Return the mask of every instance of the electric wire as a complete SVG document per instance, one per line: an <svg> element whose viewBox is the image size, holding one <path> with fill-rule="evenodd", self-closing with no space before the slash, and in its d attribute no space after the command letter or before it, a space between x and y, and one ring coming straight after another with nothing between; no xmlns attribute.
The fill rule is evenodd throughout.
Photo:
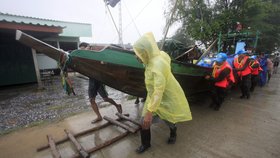
<svg viewBox="0 0 280 158"><path fill-rule="evenodd" d="M135 17L136 18L132 18L132 20L128 25L127 24L123 30L124 32L127 28L127 27L131 25L131 23L135 23L135 21L142 13L149 5L153 0L151 0L147 3L146 4ZM140 32L137 27L136 28L138 32L139 35L140 33L140 37L141 36ZM115 41L118 37L115 37L114 40L111 41ZM111 18L113 18L112 15ZM118 34L119 34L119 33L117 30ZM105 4L106 6L106 3ZM109 12L110 14L110 11ZM114 24L115 26L115 23Z"/></svg>
<svg viewBox="0 0 280 158"><path fill-rule="evenodd" d="M127 3L123 3L125 6L130 17L132 21L132 22L129 23L126 27L130 26L131 23L133 23L135 28L136 28L137 32L140 38L141 34L132 16L126 4Z"/></svg>

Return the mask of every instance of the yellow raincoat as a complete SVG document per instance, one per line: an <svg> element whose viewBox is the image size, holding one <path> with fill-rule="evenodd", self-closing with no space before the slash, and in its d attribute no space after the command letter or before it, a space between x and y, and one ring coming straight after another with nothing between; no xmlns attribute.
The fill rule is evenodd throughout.
<svg viewBox="0 0 280 158"><path fill-rule="evenodd" d="M146 114L147 110L157 115L162 119L174 123L192 120L192 116L190 110L188 102L183 91L181 87L171 72L170 62L171 62L169 55L159 49L152 33L147 33L139 39L133 46L133 48L136 54L142 61L145 66L145 81L147 92L147 96L145 104L143 109L142 116Z"/></svg>

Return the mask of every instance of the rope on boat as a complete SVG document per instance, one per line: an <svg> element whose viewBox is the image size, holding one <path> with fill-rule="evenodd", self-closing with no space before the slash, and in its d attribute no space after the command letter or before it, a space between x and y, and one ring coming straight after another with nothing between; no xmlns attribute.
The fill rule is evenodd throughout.
<svg viewBox="0 0 280 158"><path fill-rule="evenodd" d="M71 94L76 95L74 91L73 85L72 82L68 76L68 72L67 69L68 65L72 62L72 60L71 56L68 55L64 53L61 53L59 61L59 68L61 69L61 73L60 76L61 74L62 85L67 94L69 95Z"/></svg>

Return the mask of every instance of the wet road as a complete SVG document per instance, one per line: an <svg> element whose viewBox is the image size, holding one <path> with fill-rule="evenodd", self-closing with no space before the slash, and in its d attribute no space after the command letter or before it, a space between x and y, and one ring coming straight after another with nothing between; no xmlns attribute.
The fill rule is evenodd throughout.
<svg viewBox="0 0 280 158"><path fill-rule="evenodd" d="M0 87L0 135L7 132L15 130L19 128L31 126L45 122L50 122L60 120L75 114L87 111L91 111L90 105L87 92L88 86L88 79L82 78L81 75L77 75L73 76L73 72L70 77L75 91L76 95L67 95L62 86L60 76L53 77L52 83L44 83L44 90L37 90L37 84L29 84L5 87ZM123 93L120 92L108 87L106 87L108 93L110 97L114 99L116 102L120 102L122 97L123 97ZM102 98L98 95L95 100L98 102L102 101ZM103 103L98 105L102 106L100 107L109 105L109 103Z"/></svg>
<svg viewBox="0 0 280 158"><path fill-rule="evenodd" d="M182 157L201 158L205 157L210 158L235 158L239 157L246 158L280 158L280 94L280 75L278 74L273 76L269 85L261 88L259 86L252 95L250 100L244 99L239 99L239 91L233 91L228 97L219 111L214 111L208 108L209 103L209 98L202 98L200 102L192 103L191 108L193 116L193 120L188 122L178 124L178 136L176 144L167 146L166 141L169 135L169 130L164 123L160 123L152 125L152 148L142 155L137 155L134 151L140 143L139 134L132 134L112 145L90 155L93 158L102 158L121 157L125 158L136 157L146 157L165 158ZM60 139L65 136L63 129L68 129L74 133L97 126L99 124L93 125L89 123L96 116L91 112L88 112L70 117L62 121L56 123L29 128L17 131L7 135L0 137L0 158L28 158L32 157L41 158L47 158L52 157L48 149L41 152L36 152L36 148L41 146L47 143L46 134L51 134L56 139ZM123 132L121 129L111 126L79 139L82 145L87 149L103 142ZM125 113L130 113L131 117L137 118L142 105L138 106L133 104L134 100L128 101L122 101ZM63 157L71 157L75 152L70 144L66 143L57 147ZM107 106L101 109L101 114L113 117L116 110L113 106Z"/></svg>

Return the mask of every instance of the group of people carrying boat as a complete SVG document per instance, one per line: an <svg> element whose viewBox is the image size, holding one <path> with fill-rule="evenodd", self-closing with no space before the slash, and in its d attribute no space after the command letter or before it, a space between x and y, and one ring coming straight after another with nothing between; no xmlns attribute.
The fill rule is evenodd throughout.
<svg viewBox="0 0 280 158"><path fill-rule="evenodd" d="M244 98L250 99L250 95L254 90L257 85L264 86L267 82L268 84L272 73L277 73L277 68L279 64L279 54L277 52L272 62L269 56L262 52L257 56L250 53L244 50L239 50L231 63L227 62L227 54L222 52L218 53L214 63L212 67L213 67L213 71L211 75L206 75L205 79L212 81L214 86L211 92L212 96L212 102L210 105L210 107L218 111L220 108L229 90L235 85L239 85L241 92L240 100Z"/></svg>
<svg viewBox="0 0 280 158"><path fill-rule="evenodd" d="M159 49L152 33L145 33L133 46L134 52L139 61L143 63L145 69L144 74L147 94L140 120L142 127L140 131L141 139L141 144L136 150L137 153L142 153L151 147L151 124L160 121L158 120L163 120L170 130L170 134L167 140L167 144L173 144L176 142L177 134L177 123L188 121L192 120L192 116L188 101L181 86L174 76L171 71L171 59L169 55ZM213 82L214 87L212 91L213 101L212 107L216 110L219 110L225 98L228 89L239 82L242 95L240 97L241 99L245 98L250 99L250 92L254 91L254 88L259 82L262 87L269 80L272 72L273 64L263 52L258 57L254 56L249 56L249 53L244 50L239 50L232 63L227 61L228 55L222 52L217 54L213 66L212 73L204 76L205 79ZM122 113L122 106L109 97L102 82L94 79L89 79L89 97L93 111L97 114L97 118L91 123L94 123L102 120L102 118L95 100L96 95L100 94L104 100L114 105L119 113ZM277 68L279 64L279 54L278 52L273 60L274 64L274 73L277 73ZM98 48L93 48L87 43L80 43L80 49L93 50ZM19 38L23 41L27 37L31 41L35 39L21 33L25 38ZM70 58L63 58L66 63L73 61L73 56ZM66 56L66 53L62 52L59 57ZM34 46L41 46L42 43ZM60 61L60 57L56 60ZM72 55L76 52L71 52ZM77 51L78 53L84 51ZM268 76L268 80L265 77Z"/></svg>
<svg viewBox="0 0 280 158"><path fill-rule="evenodd" d="M159 120L163 120L170 130L170 134L166 144L173 144L176 142L177 132L177 123L192 120L192 116L187 99L183 90L171 71L171 60L168 54L159 49L152 33L145 33L133 46L134 51L139 61L142 62L145 68L145 82L147 94L140 120L142 127L140 131L141 139L141 145L136 150L137 153L142 153L151 147L151 130L150 130L152 123L158 122ZM212 97L212 102L210 106L214 108L214 110L219 110L226 96L228 90L234 85L239 84L242 94L240 98L250 98L250 92L252 92L259 81L259 76L263 73L267 73L266 67L270 61L262 54L257 58L256 56L251 56L244 50L239 50L232 63L228 63L226 54L222 52L218 53L214 61L212 74L205 75L205 79L213 82ZM109 102L116 106L118 112L122 113L121 105L109 98L103 84L94 79L89 79L89 96L92 108L97 115L97 119L92 122L94 123L103 119L95 102L95 98L98 92L102 96L104 100ZM88 44L85 45L81 44L79 49L91 49ZM266 62L263 61L265 58Z"/></svg>

